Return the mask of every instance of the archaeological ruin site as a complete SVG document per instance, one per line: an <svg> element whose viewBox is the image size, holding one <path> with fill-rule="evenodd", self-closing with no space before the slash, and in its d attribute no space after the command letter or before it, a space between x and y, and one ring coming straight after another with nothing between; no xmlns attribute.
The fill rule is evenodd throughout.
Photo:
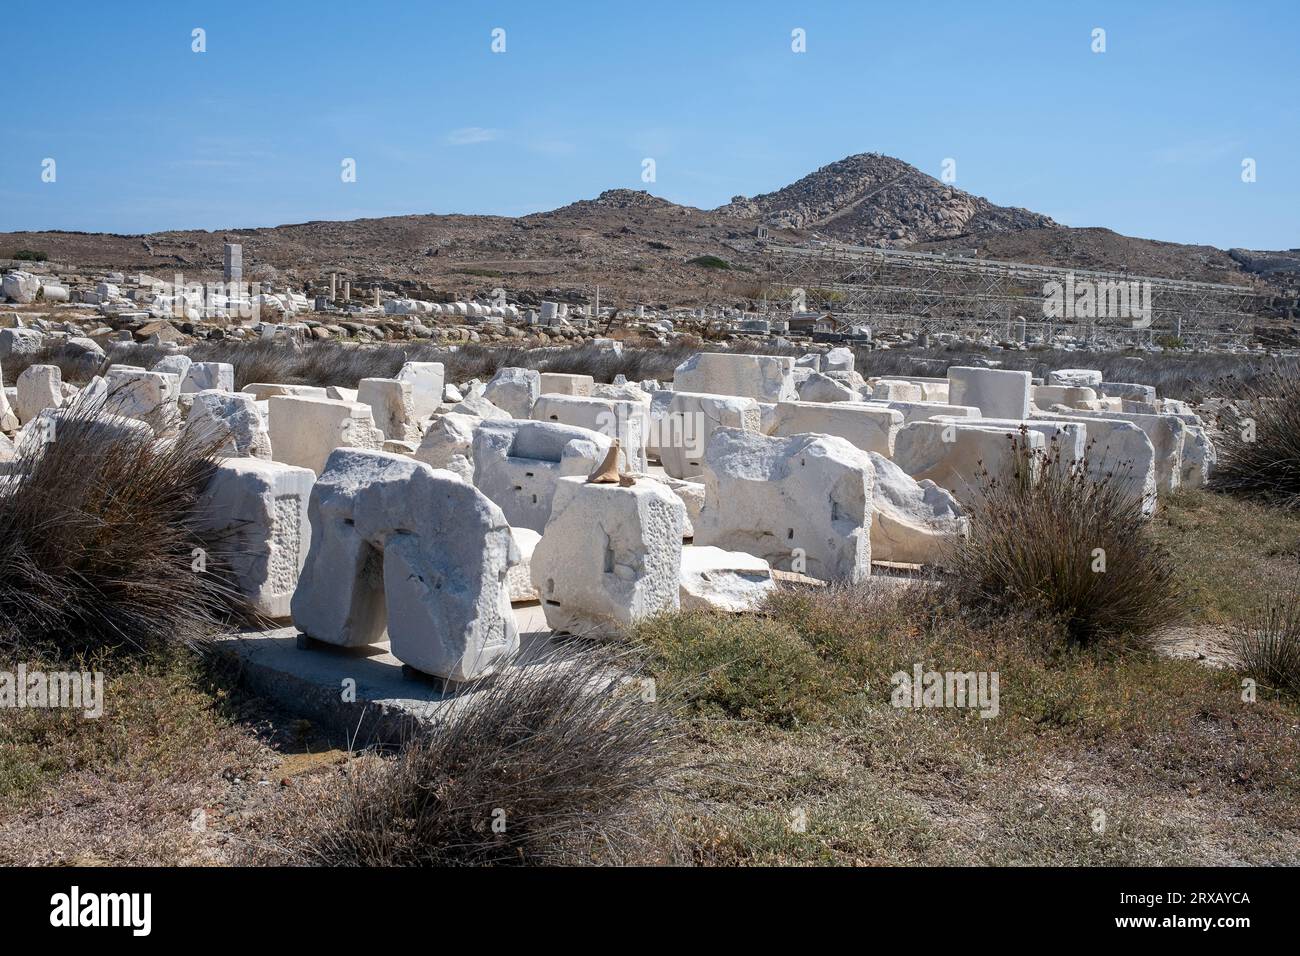
<svg viewBox="0 0 1300 956"><path fill-rule="evenodd" d="M970 930L1018 940L1172 927L1210 935L1288 924L1278 868L1300 865L1300 191L1294 176L1297 12L1284 4L962 5L553 5L278 4L100 6L62 1L9 13L6 56L17 66L0 159L0 883L12 925L87 938L223 939L240 930L334 947L416 919L469 885L484 916L509 894L513 926L553 916L570 879L589 922L632 926L627 880L651 880L689 919L706 898L678 881L749 878L787 915L804 880L825 881L817 910L908 933ZM364 869L341 907L334 868Z"/></svg>

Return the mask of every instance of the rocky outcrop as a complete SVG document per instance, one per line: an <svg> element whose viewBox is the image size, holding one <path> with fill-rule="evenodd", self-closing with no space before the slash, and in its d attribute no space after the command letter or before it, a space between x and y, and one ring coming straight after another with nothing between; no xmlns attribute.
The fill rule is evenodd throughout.
<svg viewBox="0 0 1300 956"><path fill-rule="evenodd" d="M1049 217L1021 209L998 206L927 175L901 160L875 153L854 155L821 168L781 190L751 198L737 197L716 211L727 216L760 220L771 227L810 230L842 241L885 246L904 246L967 234L1057 227Z"/></svg>

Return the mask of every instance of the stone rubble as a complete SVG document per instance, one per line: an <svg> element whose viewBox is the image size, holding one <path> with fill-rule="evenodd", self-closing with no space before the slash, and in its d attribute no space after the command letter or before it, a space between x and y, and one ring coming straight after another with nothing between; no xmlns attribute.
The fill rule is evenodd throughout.
<svg viewBox="0 0 1300 956"><path fill-rule="evenodd" d="M1024 371L956 364L931 376L863 376L852 348L819 346L771 320L741 313L636 309L635 327L663 344L719 321L745 340L797 345L782 355L729 349L726 340L692 354L662 383L502 366L487 381L449 382L444 362L405 361L393 378L362 377L355 389L264 381L237 387L232 363L191 361L188 348L202 337L266 340L299 350L321 339L498 342L521 339L530 350L583 342L613 360L624 344L596 322L614 313L548 300L525 307L468 301L436 303L367 287L364 303L351 299L351 278L336 275L314 295L260 283L219 296L144 276L75 276L12 270L3 277L3 295L18 307L77 310L77 322L56 323L22 310L0 328L0 364L21 361L24 369L8 390L0 377L0 469L15 455L38 453L42 434L75 409L92 408L107 428L170 440L181 434L214 444L219 462L203 499L207 531L231 540L235 580L261 615L292 620L304 635L323 643L355 648L389 641L394 655L414 669L452 682L484 678L520 644L511 604L538 603L550 629L609 638L648 616L681 608L733 613L758 608L784 571L826 581L861 581L885 565L936 566L969 525L965 513L986 480L1011 474L1017 443L1101 478L1112 473L1150 515L1163 495L1205 485L1216 463L1214 423L1204 407L1158 397L1153 386L1104 380L1101 370L1062 367L1041 381ZM150 368L124 363L119 348L153 345ZM227 245L225 279L243 278L242 251ZM65 382L61 366L33 360L54 343L73 383ZM609 483L588 482L613 448Z"/></svg>

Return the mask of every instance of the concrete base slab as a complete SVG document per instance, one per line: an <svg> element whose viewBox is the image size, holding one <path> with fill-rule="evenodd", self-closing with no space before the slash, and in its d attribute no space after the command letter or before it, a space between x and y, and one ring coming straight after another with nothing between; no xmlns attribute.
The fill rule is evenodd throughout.
<svg viewBox="0 0 1300 956"><path fill-rule="evenodd" d="M459 685L413 674L391 653L387 642L359 648L344 648L306 639L292 626L262 631L250 630L228 634L215 641L215 648L239 661L241 679L250 689L289 711L313 720L330 733L338 734L350 746L396 743L445 719L455 707L473 704L474 688L494 679L491 675L471 684ZM539 603L535 602L514 607L522 647L516 667L529 667L549 650L553 642Z"/></svg>

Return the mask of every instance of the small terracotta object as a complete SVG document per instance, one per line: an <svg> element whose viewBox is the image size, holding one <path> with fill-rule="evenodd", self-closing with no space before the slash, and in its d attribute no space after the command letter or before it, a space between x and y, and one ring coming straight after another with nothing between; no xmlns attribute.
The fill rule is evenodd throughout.
<svg viewBox="0 0 1300 956"><path fill-rule="evenodd" d="M618 459L620 448L620 443L618 439L614 439L604 459L600 464L587 478L587 483L620 483L618 467Z"/></svg>

